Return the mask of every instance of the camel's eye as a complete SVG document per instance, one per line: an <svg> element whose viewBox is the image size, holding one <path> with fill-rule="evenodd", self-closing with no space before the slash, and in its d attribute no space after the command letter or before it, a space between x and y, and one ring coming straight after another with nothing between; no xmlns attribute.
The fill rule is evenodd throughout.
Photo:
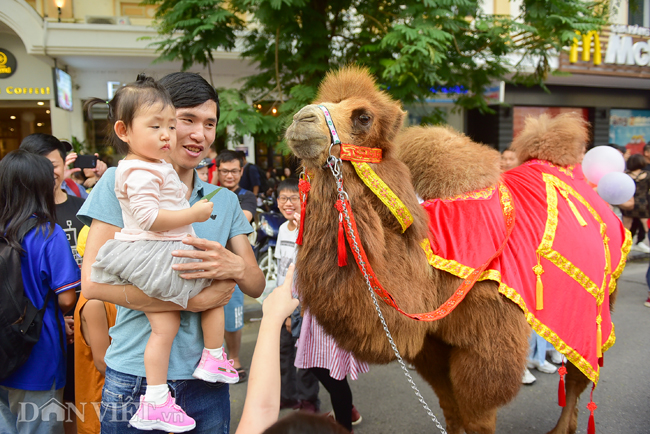
<svg viewBox="0 0 650 434"><path fill-rule="evenodd" d="M370 123L371 119L372 118L368 115L366 114L362 114L359 116L359 120L362 125L367 125Z"/></svg>

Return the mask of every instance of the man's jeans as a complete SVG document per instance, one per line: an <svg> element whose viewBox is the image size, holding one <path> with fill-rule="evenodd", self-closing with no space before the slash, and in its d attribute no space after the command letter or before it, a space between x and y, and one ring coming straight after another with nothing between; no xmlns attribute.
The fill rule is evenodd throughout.
<svg viewBox="0 0 650 434"><path fill-rule="evenodd" d="M191 417L196 420L196 428L190 433L219 433L228 434L230 426L230 412L229 389L228 384L222 383L210 383L200 380L189 380L167 381L178 404ZM143 433L129 425L129 421L139 406L140 396L144 395L146 387L146 378L134 376L118 372L107 367L105 382L102 394L101 412L100 416L102 434ZM153 433L163 433L163 431L149 431Z"/></svg>

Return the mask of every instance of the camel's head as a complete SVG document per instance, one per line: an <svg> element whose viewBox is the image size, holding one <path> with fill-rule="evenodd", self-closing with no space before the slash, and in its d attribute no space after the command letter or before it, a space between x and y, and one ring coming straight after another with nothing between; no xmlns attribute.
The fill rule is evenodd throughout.
<svg viewBox="0 0 650 434"><path fill-rule="evenodd" d="M330 114L337 132L342 143L365 147L381 148L385 156L391 152L392 141L402 125L404 114L399 103L391 99L389 95L377 89L375 81L366 69L355 67L347 67L328 74L321 85L314 104L306 106L295 115L293 122L286 132L286 138L290 148L301 159L306 168L313 169L321 167L327 159L332 141L324 113L317 105L325 106ZM337 156L341 149L337 146L331 150Z"/></svg>

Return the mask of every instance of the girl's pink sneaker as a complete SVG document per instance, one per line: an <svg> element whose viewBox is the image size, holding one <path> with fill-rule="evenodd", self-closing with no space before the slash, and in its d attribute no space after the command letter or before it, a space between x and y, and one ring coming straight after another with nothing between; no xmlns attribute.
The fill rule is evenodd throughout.
<svg viewBox="0 0 650 434"><path fill-rule="evenodd" d="M195 378L214 383L219 382L233 384L237 383L239 379L239 376L236 370L233 366L233 360L228 360L225 351L223 354L223 360L220 360L212 356L207 349L204 348L200 362L192 375Z"/></svg>
<svg viewBox="0 0 650 434"><path fill-rule="evenodd" d="M177 433L181 433L189 431L196 427L195 420L186 414L182 408L176 404L170 393L168 391L168 399L163 405L157 406L151 403L144 401L144 394L140 399L140 407L131 419L129 424L134 428L142 430L162 430L166 432Z"/></svg>

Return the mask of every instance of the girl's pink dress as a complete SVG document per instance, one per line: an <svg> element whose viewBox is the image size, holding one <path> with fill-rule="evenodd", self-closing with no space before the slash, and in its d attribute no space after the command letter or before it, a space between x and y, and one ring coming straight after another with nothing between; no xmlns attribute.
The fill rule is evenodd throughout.
<svg viewBox="0 0 650 434"><path fill-rule="evenodd" d="M295 363L295 367L305 369L315 367L329 369L331 377L339 381L344 379L348 373L354 381L357 379L359 373L367 373L369 369L368 363L358 361L355 356L349 352L343 350L339 347L331 336L326 333L321 326L307 309L304 313L300 336L297 343L297 349Z"/></svg>

